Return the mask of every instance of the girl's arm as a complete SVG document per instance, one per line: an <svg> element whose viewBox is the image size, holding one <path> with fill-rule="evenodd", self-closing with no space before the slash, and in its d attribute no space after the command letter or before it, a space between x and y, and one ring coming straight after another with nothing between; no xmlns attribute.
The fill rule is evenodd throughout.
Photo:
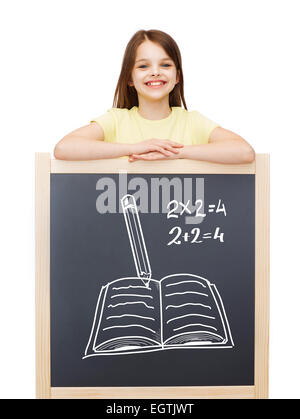
<svg viewBox="0 0 300 419"><path fill-rule="evenodd" d="M240 164L253 162L255 158L255 151L243 138L233 132L217 126L211 133L208 144L185 146L180 152L179 158L199 160L227 164Z"/></svg>
<svg viewBox="0 0 300 419"><path fill-rule="evenodd" d="M133 162L137 160L151 160L174 159L181 158L227 164L244 164L253 162L255 158L255 151L242 137L230 131L220 127L216 127L212 132L208 144L192 145L188 145L181 149L180 148L178 154L167 157L158 152L153 152L142 154L133 154L129 157L129 161Z"/></svg>
<svg viewBox="0 0 300 419"><path fill-rule="evenodd" d="M134 153L143 153L156 152L166 157L180 153L179 150L183 145L169 140L151 139L135 144L111 143L104 141L104 133L102 127L95 122L71 132L60 140L55 147L54 152L55 159L68 160L93 160L109 158L116 158L124 156L128 156Z"/></svg>
<svg viewBox="0 0 300 419"><path fill-rule="evenodd" d="M54 155L56 159L67 160L93 160L105 158L115 158L126 155L130 152L129 144L117 144L104 142L104 133L102 128L96 123L92 123L88 125L77 129L61 139L56 145L54 151Z"/></svg>

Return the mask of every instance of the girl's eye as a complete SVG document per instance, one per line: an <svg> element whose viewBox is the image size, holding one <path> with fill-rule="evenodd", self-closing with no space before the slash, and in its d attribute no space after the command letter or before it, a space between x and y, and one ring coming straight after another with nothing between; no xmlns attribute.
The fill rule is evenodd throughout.
<svg viewBox="0 0 300 419"><path fill-rule="evenodd" d="M162 66L170 67L172 65L168 64L162 64ZM139 68L143 68L148 67L146 65L143 65L139 66Z"/></svg>

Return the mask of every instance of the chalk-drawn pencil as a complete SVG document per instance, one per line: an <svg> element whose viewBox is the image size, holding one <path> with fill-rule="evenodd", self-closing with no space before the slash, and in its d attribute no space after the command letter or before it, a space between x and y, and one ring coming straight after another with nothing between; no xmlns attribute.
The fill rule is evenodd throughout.
<svg viewBox="0 0 300 419"><path fill-rule="evenodd" d="M149 283L152 274L147 251L140 221L135 199L133 195L127 194L121 200L122 207L128 234L133 255L136 269L138 276L148 288Z"/></svg>

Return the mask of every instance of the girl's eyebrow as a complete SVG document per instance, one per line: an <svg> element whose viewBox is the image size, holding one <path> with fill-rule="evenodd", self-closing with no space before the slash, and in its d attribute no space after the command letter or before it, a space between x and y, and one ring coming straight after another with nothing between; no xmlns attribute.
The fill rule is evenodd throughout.
<svg viewBox="0 0 300 419"><path fill-rule="evenodd" d="M147 61L150 59L144 58L137 60L136 63L142 61ZM169 60L172 61L172 59L167 57L166 58L162 58L161 61Z"/></svg>

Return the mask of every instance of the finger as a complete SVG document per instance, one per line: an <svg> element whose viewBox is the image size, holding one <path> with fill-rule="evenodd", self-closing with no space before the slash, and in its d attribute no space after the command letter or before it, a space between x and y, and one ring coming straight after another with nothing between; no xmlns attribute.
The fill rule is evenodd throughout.
<svg viewBox="0 0 300 419"><path fill-rule="evenodd" d="M139 154L141 155L136 155L133 159L133 161L144 160L144 157L147 155L145 154Z"/></svg>
<svg viewBox="0 0 300 419"><path fill-rule="evenodd" d="M183 147L184 145L178 142L170 140L167 140L167 143L172 146L175 147Z"/></svg>
<svg viewBox="0 0 300 419"><path fill-rule="evenodd" d="M152 160L156 160L160 158L156 156L156 157L153 155L146 155L144 156L140 159L148 161Z"/></svg>
<svg viewBox="0 0 300 419"><path fill-rule="evenodd" d="M134 160L147 160L149 159L145 156L147 155L138 155L138 157Z"/></svg>
<svg viewBox="0 0 300 419"><path fill-rule="evenodd" d="M180 148L184 147L184 145L179 143L171 142L170 146L171 144L171 146L176 148Z"/></svg>
<svg viewBox="0 0 300 419"><path fill-rule="evenodd" d="M139 157L144 155L144 153L140 154L136 154L132 155L133 159L138 159Z"/></svg>
<svg viewBox="0 0 300 419"><path fill-rule="evenodd" d="M150 153L143 155L142 159L145 160L161 160L168 159L168 156L166 156L163 154L159 152L152 152L154 153Z"/></svg>
<svg viewBox="0 0 300 419"><path fill-rule="evenodd" d="M147 160L164 160L168 159L168 156L166 156L160 153L156 153L153 155L148 156Z"/></svg>
<svg viewBox="0 0 300 419"><path fill-rule="evenodd" d="M174 153L175 151L177 154L178 150L173 146L168 144L163 142L163 143L158 144L154 147L156 147L155 150L162 152L161 150L163 149L164 150L168 152ZM171 154L166 154L168 155L170 155ZM167 153L163 153L165 154ZM158 147L160 148L157 148Z"/></svg>
<svg viewBox="0 0 300 419"><path fill-rule="evenodd" d="M166 147L171 153L175 153L178 154L179 152L180 151L176 148L173 147L175 146L166 146Z"/></svg>
<svg viewBox="0 0 300 419"><path fill-rule="evenodd" d="M172 151L173 153L174 151L175 149L176 151L180 148L184 147L184 145L180 144L163 143L162 142L159 146L163 147L164 148Z"/></svg>
<svg viewBox="0 0 300 419"><path fill-rule="evenodd" d="M157 152L148 152L150 153L146 153L138 155L135 157L139 160L153 160L151 159L155 158L155 154L157 156L159 155L164 156L161 153Z"/></svg>
<svg viewBox="0 0 300 419"><path fill-rule="evenodd" d="M162 147L156 146L155 150L156 148L156 151L162 152L161 153L166 156L171 156L172 154L171 152L166 150Z"/></svg>

